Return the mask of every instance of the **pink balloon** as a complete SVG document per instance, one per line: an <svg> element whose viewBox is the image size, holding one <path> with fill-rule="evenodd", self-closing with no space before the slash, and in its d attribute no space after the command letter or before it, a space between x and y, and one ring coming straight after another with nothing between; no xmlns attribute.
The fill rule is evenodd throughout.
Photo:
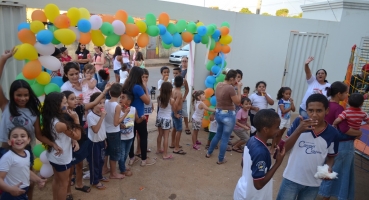
<svg viewBox="0 0 369 200"><path fill-rule="evenodd" d="M93 30L97 30L101 27L103 22L101 17L97 15L92 15L89 20L91 24L91 29Z"/></svg>
<svg viewBox="0 0 369 200"><path fill-rule="evenodd" d="M114 20L112 23L112 25L114 29L114 33L117 35L123 35L125 32L126 28L123 22L119 20Z"/></svg>

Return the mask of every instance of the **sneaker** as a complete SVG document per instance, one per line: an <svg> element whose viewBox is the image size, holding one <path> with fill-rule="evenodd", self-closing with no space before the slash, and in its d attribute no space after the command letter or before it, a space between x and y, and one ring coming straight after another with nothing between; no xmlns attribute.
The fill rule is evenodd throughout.
<svg viewBox="0 0 369 200"><path fill-rule="evenodd" d="M201 142L197 140L196 143L197 145L201 145L202 143Z"/></svg>
<svg viewBox="0 0 369 200"><path fill-rule="evenodd" d="M193 145L193 149L198 150L200 150L200 147L197 145Z"/></svg>
<svg viewBox="0 0 369 200"><path fill-rule="evenodd" d="M139 161L139 160L140 159L135 156L134 158L130 159L128 165L131 166L136 162Z"/></svg>
<svg viewBox="0 0 369 200"><path fill-rule="evenodd" d="M88 171L84 171L83 174L85 175L86 174L90 174L90 173L89 169Z"/></svg>
<svg viewBox="0 0 369 200"><path fill-rule="evenodd" d="M85 174L83 177L84 180L89 180L90 178L90 174Z"/></svg>
<svg viewBox="0 0 369 200"><path fill-rule="evenodd" d="M150 165L154 165L156 162L156 160L149 158L145 159L147 160L142 160L141 163L142 168L143 167L147 165L149 166Z"/></svg>

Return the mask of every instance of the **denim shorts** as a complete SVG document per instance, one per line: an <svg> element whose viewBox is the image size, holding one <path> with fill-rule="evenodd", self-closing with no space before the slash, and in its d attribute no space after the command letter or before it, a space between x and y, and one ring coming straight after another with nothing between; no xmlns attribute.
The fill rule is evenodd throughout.
<svg viewBox="0 0 369 200"><path fill-rule="evenodd" d="M121 143L121 135L120 130L119 132L109 133L105 134L107 135L107 150L106 152L109 157L110 155L110 160L117 161L120 159Z"/></svg>
<svg viewBox="0 0 369 200"><path fill-rule="evenodd" d="M181 117L177 118L175 117L173 111L172 114L173 126L176 130L177 131L179 132L182 131L182 117L180 116ZM181 115L182 113L182 111L178 111L178 115L179 114Z"/></svg>
<svg viewBox="0 0 369 200"><path fill-rule="evenodd" d="M91 146L91 142L92 141L88 140L83 141L85 142L79 143L80 147L78 151L72 153L73 159L72 157L71 165L75 165L79 163L88 157L90 152L89 149L90 144Z"/></svg>
<svg viewBox="0 0 369 200"><path fill-rule="evenodd" d="M57 172L62 172L67 170L71 167L71 163L64 165L54 164L56 163L50 162L50 164L54 167Z"/></svg>
<svg viewBox="0 0 369 200"><path fill-rule="evenodd" d="M114 70L114 73L118 75L119 75L119 73L120 69L116 70Z"/></svg>
<svg viewBox="0 0 369 200"><path fill-rule="evenodd" d="M187 100L185 100L182 105L182 111L181 109L182 113L183 118L184 117L188 117L187 104Z"/></svg>
<svg viewBox="0 0 369 200"><path fill-rule="evenodd" d="M283 178L280 188L277 198L277 200L296 200L294 199L303 200L309 200L316 199L317 196L319 191L319 187L314 187L306 186L296 183L285 178Z"/></svg>

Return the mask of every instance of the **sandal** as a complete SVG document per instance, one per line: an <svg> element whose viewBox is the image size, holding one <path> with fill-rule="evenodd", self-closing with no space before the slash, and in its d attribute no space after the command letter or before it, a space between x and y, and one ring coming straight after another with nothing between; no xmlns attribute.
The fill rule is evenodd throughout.
<svg viewBox="0 0 369 200"><path fill-rule="evenodd" d="M106 189L106 185L105 187L102 183L100 183L96 185L93 185L96 189L101 190L105 190Z"/></svg>
<svg viewBox="0 0 369 200"><path fill-rule="evenodd" d="M89 193L91 190L91 188L87 186L82 186L84 187L80 188L75 187L76 190L81 191L87 193Z"/></svg>
<svg viewBox="0 0 369 200"><path fill-rule="evenodd" d="M170 154L168 157L163 157L163 160L169 160L174 158L173 155Z"/></svg>
<svg viewBox="0 0 369 200"><path fill-rule="evenodd" d="M174 148L176 147L174 146L169 146L169 148L173 149ZM179 148L182 148L181 144L180 146L179 144Z"/></svg>
<svg viewBox="0 0 369 200"><path fill-rule="evenodd" d="M217 161L216 163L219 165L226 163L228 161L225 159L224 158L222 162Z"/></svg>
<svg viewBox="0 0 369 200"><path fill-rule="evenodd" d="M226 150L227 151L232 151L232 147L230 146L228 146Z"/></svg>
<svg viewBox="0 0 369 200"><path fill-rule="evenodd" d="M191 134L191 131L188 129L186 129L185 132L188 136L189 135Z"/></svg>
<svg viewBox="0 0 369 200"><path fill-rule="evenodd" d="M196 143L197 145L201 145L202 143L201 142L197 140Z"/></svg>
<svg viewBox="0 0 369 200"><path fill-rule="evenodd" d="M205 156L206 158L210 158L211 154L210 156L207 152Z"/></svg>
<svg viewBox="0 0 369 200"><path fill-rule="evenodd" d="M141 154L136 154L135 156L139 158L141 158Z"/></svg>
<svg viewBox="0 0 369 200"><path fill-rule="evenodd" d="M99 180L102 182L109 182L110 180L108 178L104 177L103 178Z"/></svg>
<svg viewBox="0 0 369 200"><path fill-rule="evenodd" d="M180 151L175 152L177 151L173 151L174 154L185 155L187 153L182 150L178 150Z"/></svg>
<svg viewBox="0 0 369 200"><path fill-rule="evenodd" d="M72 194L68 194L66 197L66 200L73 200L73 198Z"/></svg>
<svg viewBox="0 0 369 200"><path fill-rule="evenodd" d="M200 150L200 147L196 144L197 145L193 145L193 149L198 150Z"/></svg>
<svg viewBox="0 0 369 200"><path fill-rule="evenodd" d="M239 148L236 149L232 148L232 151L234 151L238 153L243 153L243 150Z"/></svg>

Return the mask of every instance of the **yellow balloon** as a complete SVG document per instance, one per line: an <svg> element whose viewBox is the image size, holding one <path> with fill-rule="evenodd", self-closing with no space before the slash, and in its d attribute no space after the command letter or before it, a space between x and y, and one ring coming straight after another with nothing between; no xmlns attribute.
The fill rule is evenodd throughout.
<svg viewBox="0 0 369 200"><path fill-rule="evenodd" d="M204 26L204 23L202 22L198 22L196 25L197 27L202 26Z"/></svg>
<svg viewBox="0 0 369 200"><path fill-rule="evenodd" d="M141 21L136 21L136 24L138 28L140 33L145 33L147 29L147 26L145 22Z"/></svg>
<svg viewBox="0 0 369 200"><path fill-rule="evenodd" d="M34 161L33 169L37 171L40 171L41 168L43 163L41 162L40 158L36 158Z"/></svg>
<svg viewBox="0 0 369 200"><path fill-rule="evenodd" d="M85 8L79 8L80 14L80 18L83 19L89 19L90 18L90 14L88 10Z"/></svg>
<svg viewBox="0 0 369 200"><path fill-rule="evenodd" d="M37 33L40 31L45 29L45 28L44 24L40 21L32 21L30 25L30 30L34 33L36 34Z"/></svg>
<svg viewBox="0 0 369 200"><path fill-rule="evenodd" d="M51 79L50 75L46 72L41 72L39 76L35 78L37 79L36 80L39 84L43 85L47 85L51 80Z"/></svg>
<svg viewBox="0 0 369 200"><path fill-rule="evenodd" d="M80 19L81 15L79 9L75 7L73 7L68 10L67 15L70 20L70 25L72 26L76 26L78 22Z"/></svg>
<svg viewBox="0 0 369 200"><path fill-rule="evenodd" d="M105 37L103 35L100 30L91 30L91 36L92 42L93 42L95 46L103 46L105 42Z"/></svg>
<svg viewBox="0 0 369 200"><path fill-rule="evenodd" d="M33 45L26 43L16 46L16 53L14 54L14 58L18 60L22 60L27 59L31 61L31 60L35 60L38 59L38 54L36 49Z"/></svg>
<svg viewBox="0 0 369 200"><path fill-rule="evenodd" d="M56 18L56 17L60 15L59 7L54 4L47 4L44 9L45 14L48 20L53 23Z"/></svg>
<svg viewBox="0 0 369 200"><path fill-rule="evenodd" d="M231 43L232 41L232 36L228 35L225 35L224 37L223 35L219 41L221 44L226 45Z"/></svg>
<svg viewBox="0 0 369 200"><path fill-rule="evenodd" d="M73 44L76 39L76 35L73 30L69 29L59 29L54 32L54 37L63 44L65 45L69 45Z"/></svg>

